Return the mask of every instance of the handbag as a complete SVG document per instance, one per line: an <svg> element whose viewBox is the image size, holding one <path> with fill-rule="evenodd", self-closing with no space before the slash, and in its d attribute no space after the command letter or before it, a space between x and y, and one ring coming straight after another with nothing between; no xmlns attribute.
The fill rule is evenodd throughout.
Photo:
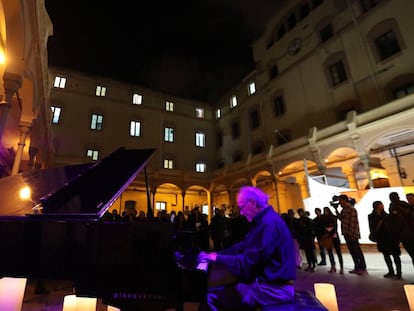
<svg viewBox="0 0 414 311"><path fill-rule="evenodd" d="M320 243L324 248L328 249L332 249L333 245L333 240L332 236L328 233L321 236Z"/></svg>

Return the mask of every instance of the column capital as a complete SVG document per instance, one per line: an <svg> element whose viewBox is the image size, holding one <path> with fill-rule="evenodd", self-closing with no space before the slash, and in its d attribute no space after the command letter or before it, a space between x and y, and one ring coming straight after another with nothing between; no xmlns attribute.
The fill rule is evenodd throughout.
<svg viewBox="0 0 414 311"><path fill-rule="evenodd" d="M18 90L22 85L22 79L21 75L16 74L8 72L5 72L3 76L4 86L6 93L11 92L12 94Z"/></svg>
<svg viewBox="0 0 414 311"><path fill-rule="evenodd" d="M21 121L19 125L20 133L22 133L26 134L30 132L32 128L32 124L28 122L22 121Z"/></svg>

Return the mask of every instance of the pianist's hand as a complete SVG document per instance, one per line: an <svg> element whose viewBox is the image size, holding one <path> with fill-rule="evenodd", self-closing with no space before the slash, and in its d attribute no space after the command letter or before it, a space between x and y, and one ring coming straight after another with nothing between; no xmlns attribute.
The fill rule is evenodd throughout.
<svg viewBox="0 0 414 311"><path fill-rule="evenodd" d="M217 253L213 252L207 252L201 251L199 255L198 256L197 261L200 262L212 262L216 261Z"/></svg>

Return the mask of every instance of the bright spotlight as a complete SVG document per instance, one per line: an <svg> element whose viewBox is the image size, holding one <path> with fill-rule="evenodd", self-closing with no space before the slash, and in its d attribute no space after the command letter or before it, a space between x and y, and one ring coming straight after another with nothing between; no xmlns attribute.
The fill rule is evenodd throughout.
<svg viewBox="0 0 414 311"><path fill-rule="evenodd" d="M31 191L30 187L26 186L21 189L19 194L21 199L24 200L30 200L31 198Z"/></svg>

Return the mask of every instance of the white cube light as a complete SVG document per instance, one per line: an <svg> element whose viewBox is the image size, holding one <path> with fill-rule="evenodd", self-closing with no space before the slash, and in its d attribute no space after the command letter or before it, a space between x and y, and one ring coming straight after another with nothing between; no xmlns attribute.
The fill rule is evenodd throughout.
<svg viewBox="0 0 414 311"><path fill-rule="evenodd" d="M4 277L0 279L0 310L16 311L20 311L22 307L23 301L26 286L27 278L16 278Z"/></svg>
<svg viewBox="0 0 414 311"><path fill-rule="evenodd" d="M327 283L315 283L314 286L315 295L316 297L322 304L325 307L330 311L338 311L338 307L336 294L335 287L333 284Z"/></svg>
<svg viewBox="0 0 414 311"><path fill-rule="evenodd" d="M410 311L414 311L414 285L410 284L405 284L404 287L404 289L409 306Z"/></svg>
<svg viewBox="0 0 414 311"><path fill-rule="evenodd" d="M64 311L96 311L97 300L96 298L82 297L78 297L75 295L68 295L64 297L63 310Z"/></svg>

